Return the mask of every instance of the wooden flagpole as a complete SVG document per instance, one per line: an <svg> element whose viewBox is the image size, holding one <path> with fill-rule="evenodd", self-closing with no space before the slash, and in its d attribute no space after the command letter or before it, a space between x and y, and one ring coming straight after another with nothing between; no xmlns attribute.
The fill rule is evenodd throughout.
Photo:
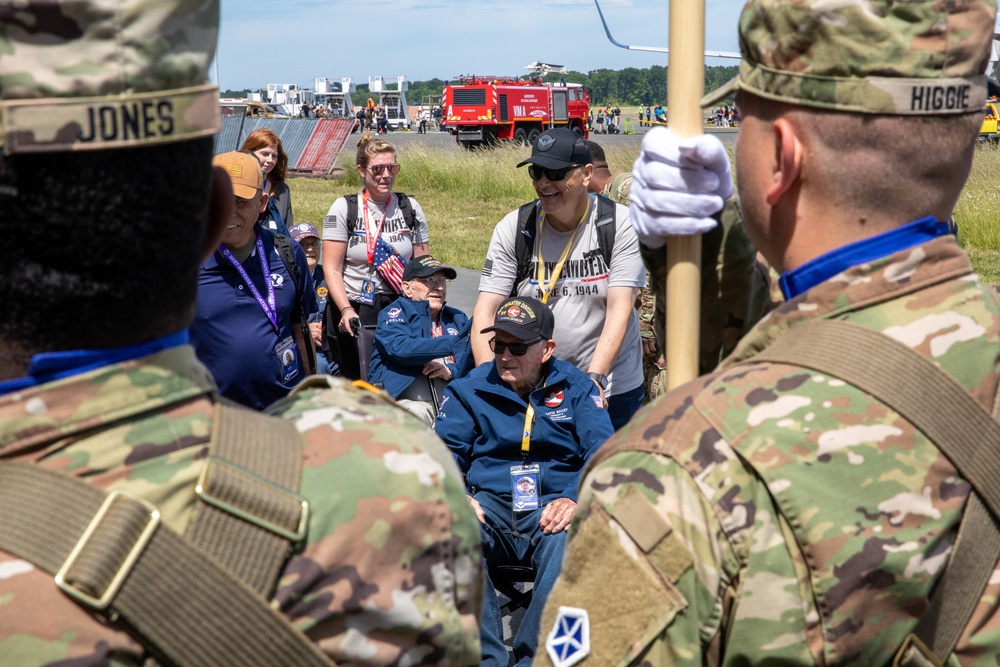
<svg viewBox="0 0 1000 667"><path fill-rule="evenodd" d="M696 378L698 373L699 326L700 321L701 235L670 237L667 243L667 313L666 340L667 386L671 389ZM703 134L703 119L699 101L704 92L704 33L705 13L704 0L670 0L669 16L668 120L670 129L680 138Z"/></svg>

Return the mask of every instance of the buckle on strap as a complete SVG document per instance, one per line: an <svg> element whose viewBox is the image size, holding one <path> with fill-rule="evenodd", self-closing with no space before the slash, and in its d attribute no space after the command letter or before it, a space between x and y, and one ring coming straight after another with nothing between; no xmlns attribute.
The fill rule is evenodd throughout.
<svg viewBox="0 0 1000 667"><path fill-rule="evenodd" d="M906 638L896 654L892 663L893 667L942 667L942 663L935 655L932 650L923 643L915 634L911 633Z"/></svg>
<svg viewBox="0 0 1000 667"><path fill-rule="evenodd" d="M110 605L159 525L161 520L160 512L155 505L131 493L119 490L109 493L86 529L55 576L54 580L58 588L68 596L96 610L103 611ZM90 544L91 539L111 512L117 501L140 504L146 513L146 521L128 551L120 561L101 595L93 595L82 590L78 581L70 584L68 576L82 554L87 551L89 556L106 557L114 556L117 549L109 547L108 538L127 537L136 525L119 511L107 527L113 531L106 535L103 543Z"/></svg>
<svg viewBox="0 0 1000 667"><path fill-rule="evenodd" d="M306 497L280 486L222 457L210 456L202 468L195 491L202 501L258 527L278 535L293 543L301 542L307 534L309 514L309 504ZM252 511L263 509L270 503L270 516L266 517ZM282 521L283 513L289 521ZM260 491L264 491L262 500Z"/></svg>

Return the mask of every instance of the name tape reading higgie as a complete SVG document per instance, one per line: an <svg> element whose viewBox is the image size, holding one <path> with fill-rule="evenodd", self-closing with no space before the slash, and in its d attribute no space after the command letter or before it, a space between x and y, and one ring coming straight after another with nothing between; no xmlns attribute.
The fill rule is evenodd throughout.
<svg viewBox="0 0 1000 667"><path fill-rule="evenodd" d="M220 126L220 116L217 87L208 85L171 91L102 97L16 100L0 103L0 128L4 154L107 149L187 140L216 134Z"/></svg>
<svg viewBox="0 0 1000 667"><path fill-rule="evenodd" d="M980 110L986 98L985 77L975 77L963 79L943 79L935 81L926 79L895 79L879 77L870 77L865 80L878 90L889 94L893 108L887 108L885 112L906 115L933 115L967 113ZM878 105L876 96L871 95L869 90L866 100L869 105ZM864 93L863 87L859 87L856 92ZM882 111L876 108L872 111Z"/></svg>
<svg viewBox="0 0 1000 667"><path fill-rule="evenodd" d="M912 91L910 108L914 111L943 110L971 110L979 106L974 107L970 106L970 84L954 86L915 86Z"/></svg>

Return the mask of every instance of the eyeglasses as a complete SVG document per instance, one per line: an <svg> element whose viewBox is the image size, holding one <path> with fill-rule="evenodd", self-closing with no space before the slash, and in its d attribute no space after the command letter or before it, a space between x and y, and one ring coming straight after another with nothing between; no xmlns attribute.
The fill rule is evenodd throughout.
<svg viewBox="0 0 1000 667"><path fill-rule="evenodd" d="M396 175L400 170L400 165L397 163L390 163L392 164L373 165L369 167L370 173L374 176L381 176L385 170L388 170L391 175Z"/></svg>
<svg viewBox="0 0 1000 667"><path fill-rule="evenodd" d="M433 275L425 277L415 277L411 279L429 286L441 286L449 284L451 281L442 275Z"/></svg>
<svg viewBox="0 0 1000 667"><path fill-rule="evenodd" d="M491 350L496 354L503 355L508 349L512 355L518 357L524 356L529 348L544 340L541 338L537 338L531 341L518 343L509 343L497 340L495 337L490 339L489 343Z"/></svg>
<svg viewBox="0 0 1000 667"><path fill-rule="evenodd" d="M565 179L568 173L579 168L583 165L573 165L559 169L548 169L532 164L528 164L528 171L529 177L533 180L537 180L541 179L543 175L548 180L554 182L561 181Z"/></svg>

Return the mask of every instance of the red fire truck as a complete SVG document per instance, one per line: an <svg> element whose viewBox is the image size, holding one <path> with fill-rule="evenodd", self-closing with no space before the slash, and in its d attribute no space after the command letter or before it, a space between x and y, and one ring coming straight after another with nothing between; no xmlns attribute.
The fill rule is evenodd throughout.
<svg viewBox="0 0 1000 667"><path fill-rule="evenodd" d="M467 148L494 143L499 140L511 140L530 145L541 132L551 127L568 127L586 138L589 98L586 90L581 84L543 83L537 76L525 81L514 77L489 77L468 75L457 78L444 87L442 106L446 126L456 137L457 141Z"/></svg>

